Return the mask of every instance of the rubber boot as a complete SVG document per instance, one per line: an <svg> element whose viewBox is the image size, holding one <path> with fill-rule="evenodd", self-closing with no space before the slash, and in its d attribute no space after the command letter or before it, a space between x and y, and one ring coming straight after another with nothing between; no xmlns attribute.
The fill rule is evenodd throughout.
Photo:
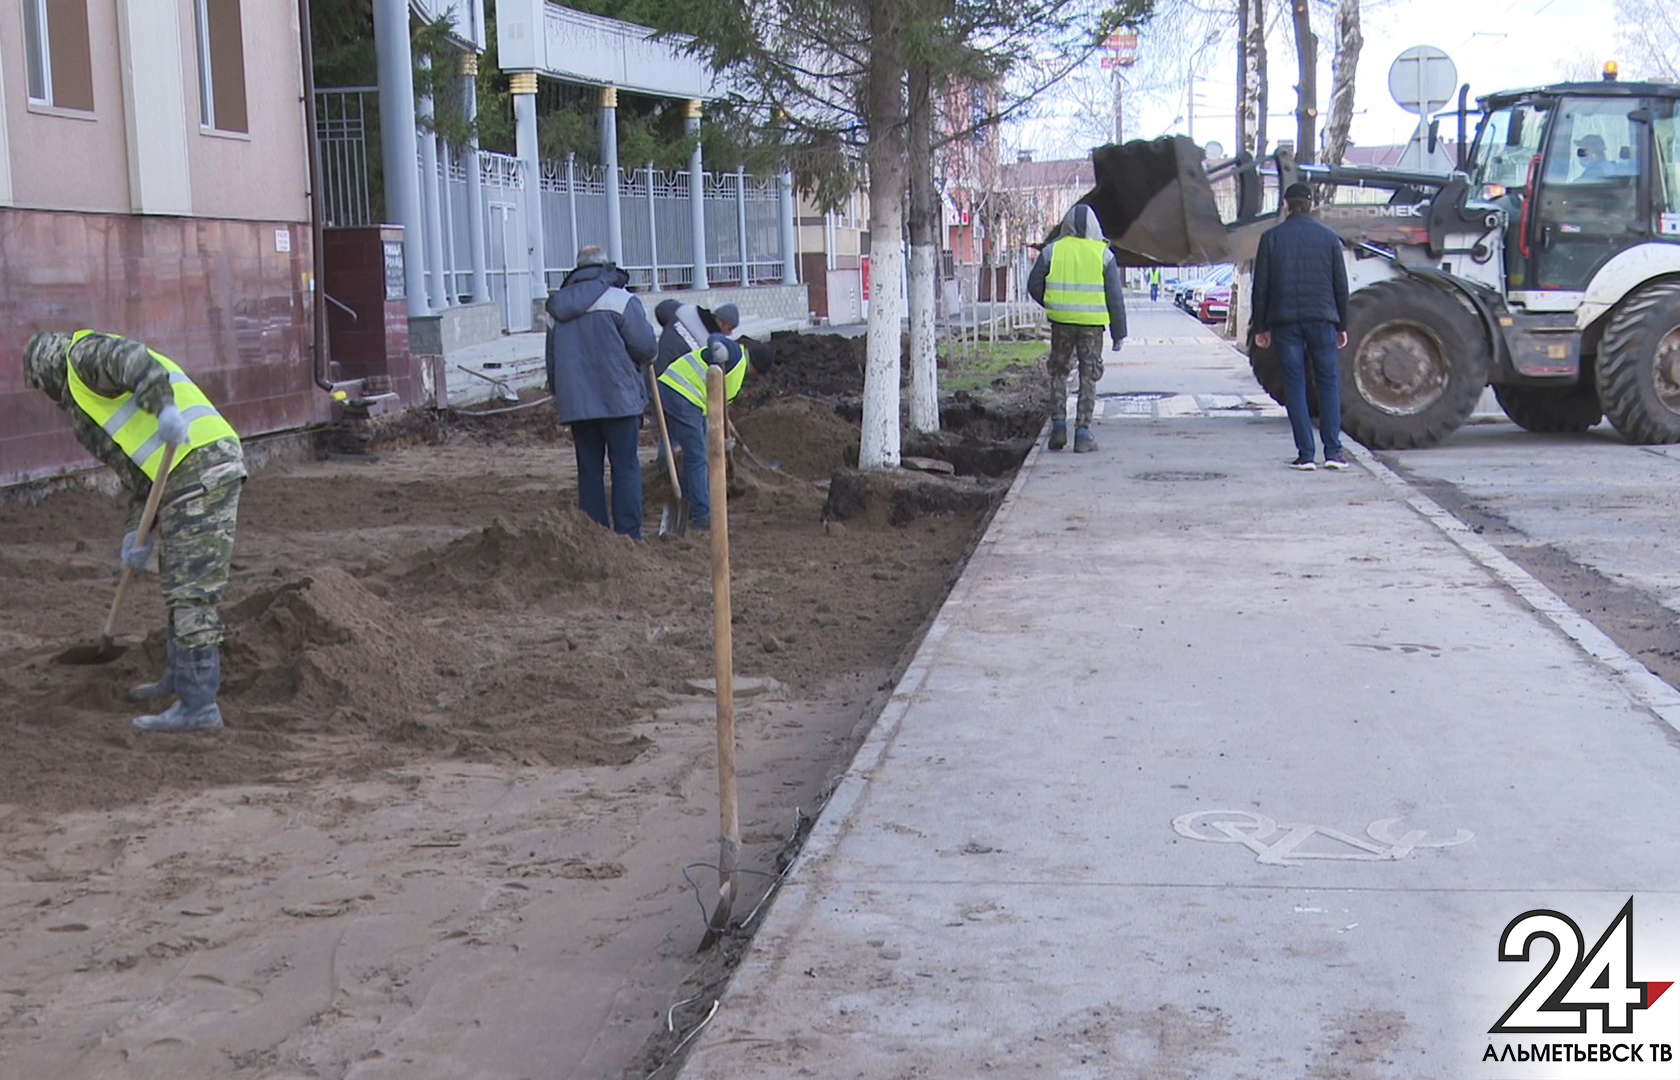
<svg viewBox="0 0 1680 1080"><path fill-rule="evenodd" d="M160 679L155 682L137 685L129 690L127 695L130 701L142 702L156 700L173 696L175 692L175 668L177 660L177 649L172 634L166 644L166 663L164 672Z"/></svg>
<svg viewBox="0 0 1680 1080"><path fill-rule="evenodd" d="M1067 425L1065 419L1057 419L1052 421L1051 432L1048 443L1048 450L1060 450L1065 447L1067 440Z"/></svg>
<svg viewBox="0 0 1680 1080"><path fill-rule="evenodd" d="M1097 450L1097 443L1088 426L1078 426L1075 431L1074 448L1074 453L1085 453Z"/></svg>
<svg viewBox="0 0 1680 1080"><path fill-rule="evenodd" d="M142 731L163 732L187 732L219 729L224 725L216 698L220 684L220 656L219 645L179 651L174 669L175 688L180 698L160 714L136 717L131 723Z"/></svg>

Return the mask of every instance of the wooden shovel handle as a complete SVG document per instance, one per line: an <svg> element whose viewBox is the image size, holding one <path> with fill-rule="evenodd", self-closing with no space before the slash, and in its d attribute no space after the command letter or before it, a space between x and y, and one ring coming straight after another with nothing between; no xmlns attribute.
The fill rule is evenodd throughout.
<svg viewBox="0 0 1680 1080"><path fill-rule="evenodd" d="M651 362L647 368L649 383L659 427L664 454L674 499L681 497L681 491L665 415L659 391L655 366Z"/></svg>
<svg viewBox="0 0 1680 1080"><path fill-rule="evenodd" d="M727 896L732 896L740 833L736 776L736 742L733 686L732 623L728 530L727 476L724 443L728 421L723 369L714 365L707 365L709 478L712 496L711 519L711 560L714 600L714 648L720 803L720 873Z"/></svg>
<svg viewBox="0 0 1680 1080"><path fill-rule="evenodd" d="M162 494L177 448L175 444L166 443L159 466L157 478L153 482L136 531L136 542L141 542L151 530L161 501ZM133 567L125 563L108 616L102 631L102 637L107 639L112 637L118 611L133 575Z"/></svg>

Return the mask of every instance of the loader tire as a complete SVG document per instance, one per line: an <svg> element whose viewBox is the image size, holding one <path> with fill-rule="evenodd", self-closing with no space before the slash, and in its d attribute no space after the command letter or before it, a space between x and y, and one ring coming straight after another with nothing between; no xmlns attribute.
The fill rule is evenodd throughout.
<svg viewBox="0 0 1680 1080"><path fill-rule="evenodd" d="M1476 316L1452 294L1421 281L1406 279L1382 282L1354 293L1349 302L1348 346L1341 351L1339 371L1343 431L1371 449L1408 449L1435 445L1453 433L1471 413L1487 381L1489 358L1485 335Z"/></svg>
<svg viewBox="0 0 1680 1080"><path fill-rule="evenodd" d="M1263 390L1279 405L1287 408L1284 378L1281 365L1275 347L1262 348L1255 344L1251 332L1248 343L1248 354L1252 373ZM1317 394L1315 378L1311 364L1306 364L1307 395L1309 412L1314 419L1318 414Z"/></svg>
<svg viewBox="0 0 1680 1080"><path fill-rule="evenodd" d="M1612 424L1631 444L1663 444L1680 442L1680 283L1664 282L1646 285L1632 293L1611 317L1600 345L1596 377L1597 393Z"/></svg>
<svg viewBox="0 0 1680 1080"><path fill-rule="evenodd" d="M1508 418L1527 431L1538 433L1578 433L1587 431L1602 419L1603 411L1595 389L1589 381L1574 386L1562 387L1494 385L1495 395Z"/></svg>

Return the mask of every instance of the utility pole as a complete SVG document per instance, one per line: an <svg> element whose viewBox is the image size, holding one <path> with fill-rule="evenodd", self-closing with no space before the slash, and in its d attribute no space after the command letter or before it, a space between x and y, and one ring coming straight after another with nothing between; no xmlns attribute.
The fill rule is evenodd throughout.
<svg viewBox="0 0 1680 1080"><path fill-rule="evenodd" d="M1123 109L1123 85L1120 68L1117 64L1112 70L1113 74L1114 120L1114 143L1118 145L1124 142Z"/></svg>
<svg viewBox="0 0 1680 1080"><path fill-rule="evenodd" d="M1191 70L1188 77L1187 110L1187 134L1189 139L1194 142L1195 75L1195 70Z"/></svg>

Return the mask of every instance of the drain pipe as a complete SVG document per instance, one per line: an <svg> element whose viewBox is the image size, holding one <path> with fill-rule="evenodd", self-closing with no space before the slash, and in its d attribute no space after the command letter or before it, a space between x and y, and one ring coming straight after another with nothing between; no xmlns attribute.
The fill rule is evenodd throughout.
<svg viewBox="0 0 1680 1080"><path fill-rule="evenodd" d="M310 186L309 195L312 273L311 332L311 354L313 379L317 386L331 393L339 389L327 376L329 361L326 328L326 295L323 272L323 227L321 197L321 176L318 150L313 70L312 28L309 0L297 0L302 61L304 119L306 128L305 137Z"/></svg>

